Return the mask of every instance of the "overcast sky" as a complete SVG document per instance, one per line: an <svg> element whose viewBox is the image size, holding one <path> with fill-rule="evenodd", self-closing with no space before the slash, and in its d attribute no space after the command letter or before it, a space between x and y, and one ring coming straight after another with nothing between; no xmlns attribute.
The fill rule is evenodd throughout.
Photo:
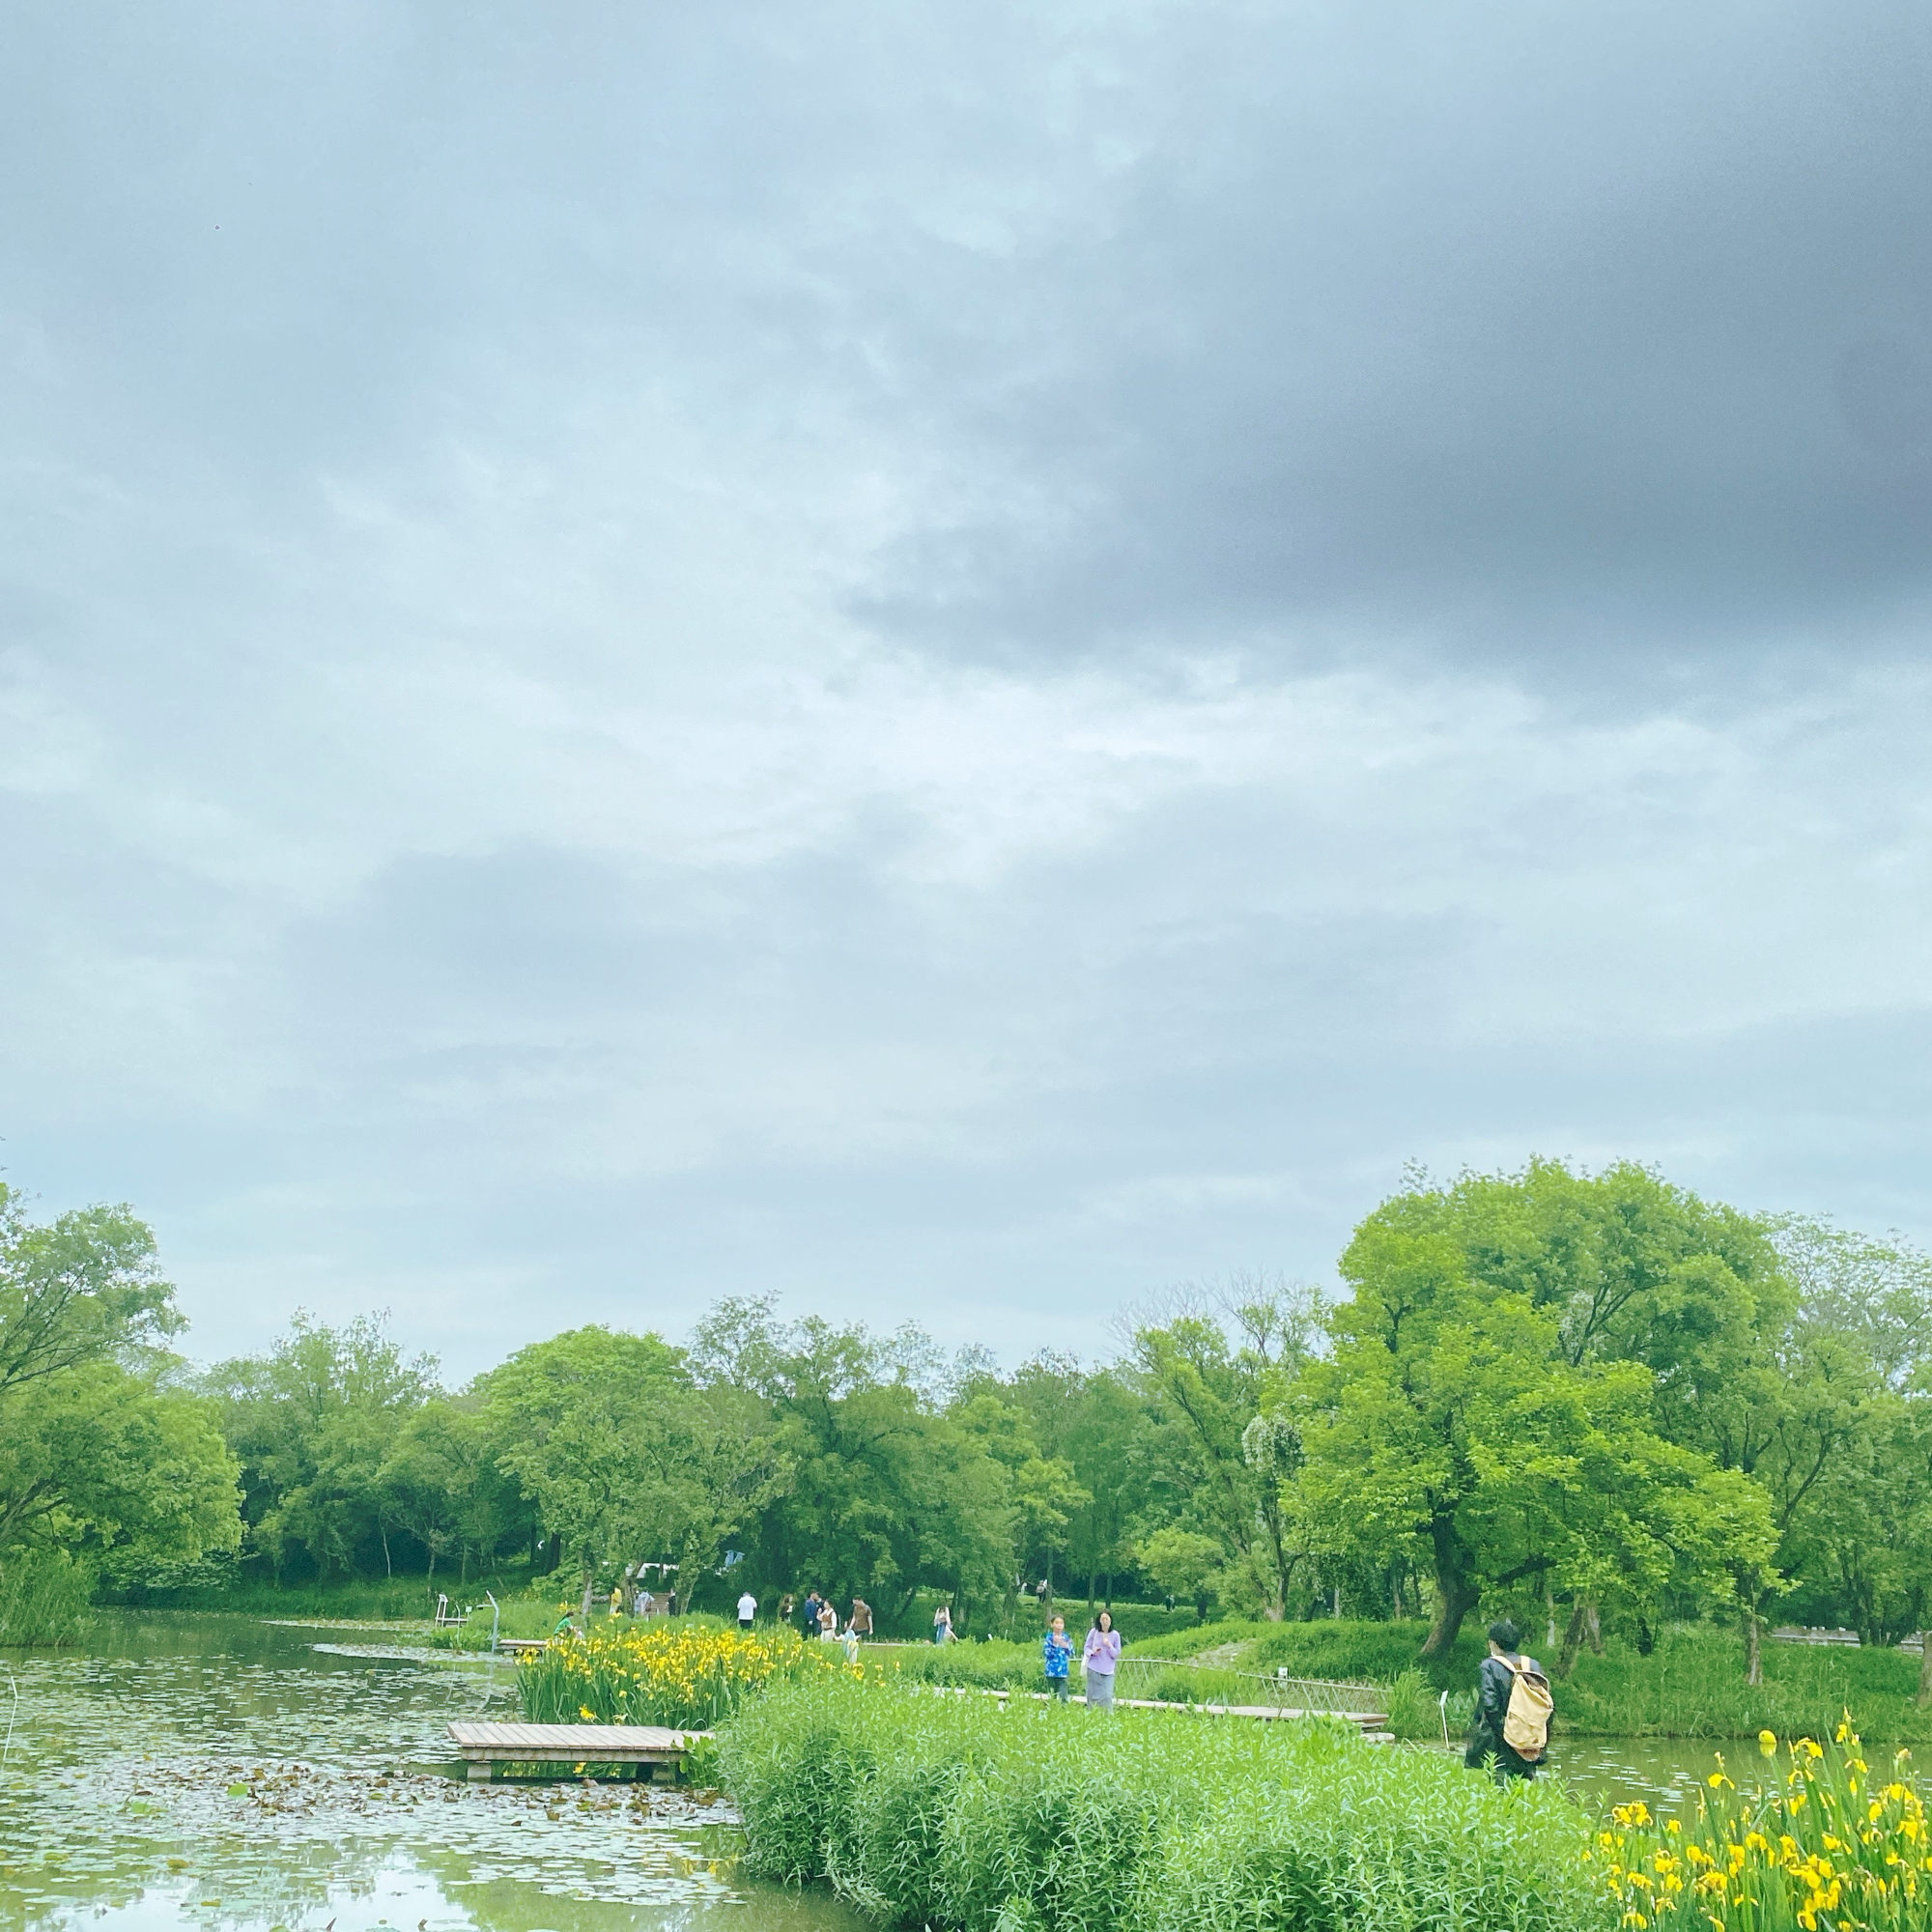
<svg viewBox="0 0 1932 1932"><path fill-rule="evenodd" d="M990 1347L1104 1351L1114 1312L1166 1283L1260 1267L1316 1280L1403 1168L1632 1156L1749 1208L1800 1208L1932 1241L1932 14L1906 0L1764 4L773 4L100 7L0 3L0 1162L44 1208L128 1199L156 1224L203 1357L262 1346L298 1304L333 1319L375 1307L462 1377L523 1342L586 1319L678 1332L724 1292Z"/></svg>

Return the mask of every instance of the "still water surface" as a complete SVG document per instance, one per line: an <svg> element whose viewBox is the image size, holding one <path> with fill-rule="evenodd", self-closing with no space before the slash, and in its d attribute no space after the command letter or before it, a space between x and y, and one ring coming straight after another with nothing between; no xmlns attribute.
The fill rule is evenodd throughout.
<svg viewBox="0 0 1932 1932"><path fill-rule="evenodd" d="M507 1666L411 1656L366 1633L278 1627L234 1617L101 1616L84 1652L0 1653L18 1685L17 1712L0 1777L0 1926L176 1932L186 1926L317 1932L856 1932L860 1922L828 1897L757 1886L731 1871L735 1834L707 1804L681 1794L624 1785L469 1785L439 1761L451 1718L518 1716ZM13 1708L11 1687L0 1673L0 1725Z"/></svg>
<svg viewBox="0 0 1932 1932"><path fill-rule="evenodd" d="M0 1654L0 1724L11 1711L10 1670L19 1692L0 1776L0 1928L162 1932L860 1932L861 1922L827 1895L764 1887L733 1870L736 1833L715 1804L685 1794L618 1785L470 1786L440 1758L451 1718L518 1715L507 1666L417 1653L374 1633L270 1625L241 1618L130 1613L100 1617L84 1651ZM1591 1806L1641 1794L1655 1805L1680 1803L1711 1767L1713 1744L1649 1740L1563 1742L1559 1768Z"/></svg>

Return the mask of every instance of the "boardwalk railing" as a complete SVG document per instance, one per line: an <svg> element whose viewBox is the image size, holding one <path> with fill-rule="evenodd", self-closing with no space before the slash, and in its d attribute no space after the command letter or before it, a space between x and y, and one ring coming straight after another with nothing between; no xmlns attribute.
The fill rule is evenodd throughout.
<svg viewBox="0 0 1932 1932"><path fill-rule="evenodd" d="M1264 1674L1199 1663L1192 1661L1122 1656L1118 1666L1117 1692L1122 1698L1249 1704L1355 1717L1385 1712L1387 1689L1368 1683L1295 1677L1280 1672ZM1230 1687L1238 1684L1238 1693L1231 1698Z"/></svg>

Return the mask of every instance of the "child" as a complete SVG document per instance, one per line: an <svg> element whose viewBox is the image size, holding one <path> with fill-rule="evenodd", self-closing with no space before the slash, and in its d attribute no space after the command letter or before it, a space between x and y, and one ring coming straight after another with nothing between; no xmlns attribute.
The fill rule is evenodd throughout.
<svg viewBox="0 0 1932 1932"><path fill-rule="evenodd" d="M1064 1617L1055 1614L1043 1640L1044 1666L1047 1689L1057 1701L1065 1703L1068 1695L1068 1669L1073 1647L1065 1633Z"/></svg>

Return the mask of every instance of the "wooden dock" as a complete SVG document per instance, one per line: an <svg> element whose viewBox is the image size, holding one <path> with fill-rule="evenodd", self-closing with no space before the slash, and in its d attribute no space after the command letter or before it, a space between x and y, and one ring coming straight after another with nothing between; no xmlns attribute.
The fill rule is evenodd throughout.
<svg viewBox="0 0 1932 1932"><path fill-rule="evenodd" d="M548 1725L454 1721L446 1726L471 1780L490 1782L497 1767L518 1764L617 1767L641 1779L651 1778L662 1766L674 1776L691 1743L709 1734L638 1725Z"/></svg>

